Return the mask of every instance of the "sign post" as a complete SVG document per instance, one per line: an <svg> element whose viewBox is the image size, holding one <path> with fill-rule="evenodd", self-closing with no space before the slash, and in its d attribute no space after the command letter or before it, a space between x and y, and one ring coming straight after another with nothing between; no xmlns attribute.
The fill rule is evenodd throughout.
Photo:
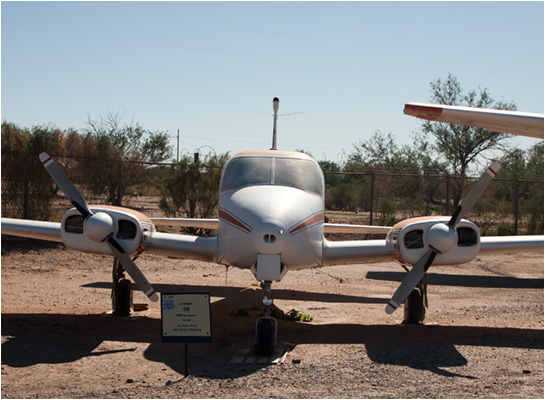
<svg viewBox="0 0 545 400"><path fill-rule="evenodd" d="M181 292L177 293L161 293L161 304L162 338L163 342L185 342L185 376L188 377L188 343L193 342L203 343L212 341L210 302L210 294L202 292Z"/></svg>

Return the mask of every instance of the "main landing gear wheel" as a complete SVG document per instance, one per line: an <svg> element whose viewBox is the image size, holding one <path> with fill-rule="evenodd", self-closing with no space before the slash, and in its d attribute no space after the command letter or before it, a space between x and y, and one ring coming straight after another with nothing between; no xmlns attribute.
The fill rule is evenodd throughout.
<svg viewBox="0 0 545 400"><path fill-rule="evenodd" d="M426 309L427 303L427 288L426 277L424 277L413 291L409 295L406 299L404 303L404 324L419 324L423 322L425 318Z"/></svg>
<svg viewBox="0 0 545 400"><path fill-rule="evenodd" d="M117 290L115 295L113 299L113 305L114 309L113 313L118 316L128 316L131 314L133 307L133 293L132 284L130 280L126 279L122 279L118 284Z"/></svg>
<svg viewBox="0 0 545 400"><path fill-rule="evenodd" d="M112 305L114 315L119 316L128 316L131 314L133 307L133 290L131 281L125 278L124 272L123 268L117 259L115 259L113 269Z"/></svg>
<svg viewBox="0 0 545 400"><path fill-rule="evenodd" d="M262 288L266 291L262 301L264 306L265 306L264 315L258 319L256 323L255 346L255 354L262 356L271 356L275 350L277 334L277 320L270 316L271 312L270 307L273 303L271 291L271 281L266 281L262 283Z"/></svg>

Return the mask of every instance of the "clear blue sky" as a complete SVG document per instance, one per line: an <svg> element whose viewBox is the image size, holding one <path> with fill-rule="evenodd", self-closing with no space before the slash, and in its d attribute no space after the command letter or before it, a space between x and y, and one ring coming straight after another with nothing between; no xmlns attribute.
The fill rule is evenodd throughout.
<svg viewBox="0 0 545 400"><path fill-rule="evenodd" d="M429 101L431 80L446 78L449 72L457 76L464 89L488 88L495 100L515 101L520 111L544 113L544 2L141 2L1 2L1 118L25 128L50 123L62 129L83 129L88 116L97 117L109 111L123 113L125 122L136 121L146 129L168 131L175 149L177 128L181 130L181 148L190 153L206 144L219 152L271 147L272 118L253 112L272 113L272 97L280 97L280 113L305 112L279 119L279 149L307 149L318 159L338 160L343 151L351 152L354 143L369 139L377 130L394 135L402 143L409 143L412 132L420 127L418 121L401 113L406 101ZM523 148L536 142L531 139L516 139Z"/></svg>

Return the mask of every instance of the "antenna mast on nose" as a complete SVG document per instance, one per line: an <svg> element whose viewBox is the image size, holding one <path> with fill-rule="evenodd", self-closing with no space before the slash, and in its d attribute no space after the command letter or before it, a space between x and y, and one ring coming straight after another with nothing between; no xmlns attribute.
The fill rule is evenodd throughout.
<svg viewBox="0 0 545 400"><path fill-rule="evenodd" d="M271 150L277 150L277 123L279 104L279 100L276 96L273 100L273 113L274 111L273 120L273 139L272 146Z"/></svg>

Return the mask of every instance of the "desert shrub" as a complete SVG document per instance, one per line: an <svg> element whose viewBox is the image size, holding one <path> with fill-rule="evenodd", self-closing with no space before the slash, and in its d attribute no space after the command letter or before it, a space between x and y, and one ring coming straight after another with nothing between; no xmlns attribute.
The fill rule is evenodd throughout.
<svg viewBox="0 0 545 400"><path fill-rule="evenodd" d="M499 225L498 224L497 233L500 236L505 236L514 235L515 233L515 228L513 224L507 223L503 223Z"/></svg>

